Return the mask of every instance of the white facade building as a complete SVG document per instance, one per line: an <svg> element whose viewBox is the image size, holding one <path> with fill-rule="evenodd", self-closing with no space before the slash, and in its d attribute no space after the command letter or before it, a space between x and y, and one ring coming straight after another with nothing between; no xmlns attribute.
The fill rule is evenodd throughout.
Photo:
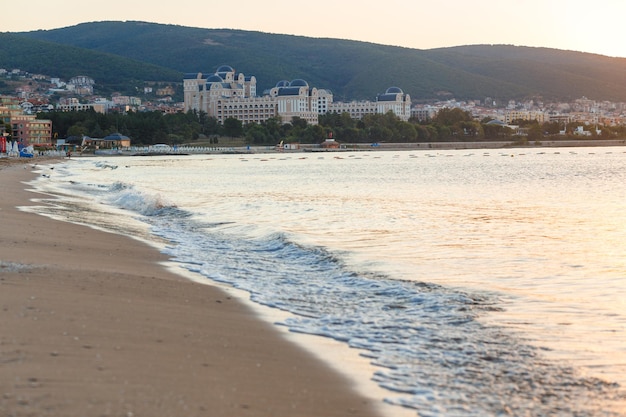
<svg viewBox="0 0 626 417"><path fill-rule="evenodd" d="M281 81L273 88L269 90L269 96L275 100L277 105L277 115L283 123L290 122L295 116L304 119L310 124L318 124L319 106L318 89L310 87L306 81L301 79L296 79L290 82L285 80Z"/></svg>
<svg viewBox="0 0 626 417"><path fill-rule="evenodd" d="M184 78L184 111L201 111L223 123L228 118L235 118L245 123L260 123L270 118L277 117L283 123L289 123L296 117L306 120L308 124L317 124L319 114L332 113L349 113L352 118L360 119L367 114L385 114L391 111L402 120L408 121L411 116L411 103L410 96L397 87L390 87L384 93L377 96L376 101L333 102L333 95L330 90L313 88L304 80L300 79L279 81L274 87L265 92L263 96L257 96L256 77L237 73L229 65L220 66L214 74L194 73L186 74Z"/></svg>
<svg viewBox="0 0 626 417"><path fill-rule="evenodd" d="M67 85L67 89L81 95L92 95L93 93L95 81L91 78L86 76L78 76L71 78Z"/></svg>
<svg viewBox="0 0 626 417"><path fill-rule="evenodd" d="M236 73L232 67L225 65L218 68L214 74L187 74L184 79L184 107L185 111L193 110L205 112L208 116L215 117L222 125L227 118L235 118L245 123L260 123L270 118L278 117L282 123L289 123L295 116L304 119L310 124L318 124L319 105L326 102L318 97L318 89L310 87L306 81L299 79L291 81L281 81L263 96L257 96L256 77Z"/></svg>
<svg viewBox="0 0 626 417"><path fill-rule="evenodd" d="M503 116L503 121L507 124L512 124L516 120L528 120L526 121L534 120L540 123L544 123L549 121L550 117L547 113L535 111L517 110L507 110Z"/></svg>
<svg viewBox="0 0 626 417"><path fill-rule="evenodd" d="M432 120L436 115L439 110L438 108L430 106L421 106L419 107L413 107L411 111L411 116L415 118L420 121Z"/></svg>

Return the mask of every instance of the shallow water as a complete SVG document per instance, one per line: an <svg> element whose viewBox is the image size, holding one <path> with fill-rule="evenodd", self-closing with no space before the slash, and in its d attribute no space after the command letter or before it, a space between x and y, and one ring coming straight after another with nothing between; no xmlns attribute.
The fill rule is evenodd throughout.
<svg viewBox="0 0 626 417"><path fill-rule="evenodd" d="M206 277L250 292L252 301L293 313L281 323L293 331L327 336L363 350L378 370L371 377L389 392L388 402L415 409L426 416L551 415L603 416L626 415L626 209L626 151L622 148L553 148L499 151L317 153L167 157L82 158L57 166L50 178L41 177L34 186L49 193L64 195L53 210L41 208L54 216L167 243L164 250L183 267Z"/></svg>

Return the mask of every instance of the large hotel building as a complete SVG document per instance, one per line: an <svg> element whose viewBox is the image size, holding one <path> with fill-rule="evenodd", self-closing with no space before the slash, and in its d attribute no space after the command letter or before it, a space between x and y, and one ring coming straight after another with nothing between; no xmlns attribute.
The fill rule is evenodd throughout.
<svg viewBox="0 0 626 417"><path fill-rule="evenodd" d="M364 114L386 113L390 110L403 120L409 120L411 106L410 97L397 87L391 87L383 94L379 94L375 102L365 101L345 103L333 101L333 94L328 90L311 87L305 80L280 81L272 88L261 96L257 96L256 77L234 72L233 68L227 65L222 65L212 74L194 73L184 75L184 111L194 110L201 111L223 123L228 118L235 118L245 123L261 123L270 118L279 118L282 123L289 123L295 116L305 120L310 124L318 124L318 114L347 112L354 118L360 119Z"/></svg>

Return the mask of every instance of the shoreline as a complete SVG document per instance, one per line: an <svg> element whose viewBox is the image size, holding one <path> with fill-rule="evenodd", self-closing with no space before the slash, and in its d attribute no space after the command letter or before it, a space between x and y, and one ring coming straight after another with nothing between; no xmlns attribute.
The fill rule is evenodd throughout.
<svg viewBox="0 0 626 417"><path fill-rule="evenodd" d="M230 293L214 285L200 284L173 272L166 265L167 257L151 246L130 238L22 211L15 207L31 205L35 194L23 183L33 178L32 163L54 163L55 159L35 159L0 165L4 188L0 211L2 225L0 263L0 365L2 369L0 411L6 415L71 416L77 415L244 416L382 416L383 403L358 393L354 383L318 357L299 346Z"/></svg>
<svg viewBox="0 0 626 417"><path fill-rule="evenodd" d="M215 154L282 154L305 153L365 152L396 151L426 151L449 150L495 150L565 148L572 148L619 147L626 146L626 139L611 139L607 140L597 139L590 140L580 139L544 140L537 144L520 144L513 141L424 142L400 143L345 143L337 142L337 147L331 148L324 148L319 145L303 144L283 149L268 145L258 146L242 146L216 145L208 147L202 146L183 145L163 151L148 151L149 146L118 150L103 150L99 153L76 153L73 157L122 157L145 156L182 156L204 154L210 155Z"/></svg>

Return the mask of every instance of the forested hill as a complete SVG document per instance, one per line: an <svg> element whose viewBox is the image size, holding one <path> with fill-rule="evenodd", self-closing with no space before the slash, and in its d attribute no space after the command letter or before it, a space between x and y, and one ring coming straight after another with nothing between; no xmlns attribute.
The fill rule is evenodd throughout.
<svg viewBox="0 0 626 417"><path fill-rule="evenodd" d="M68 80L72 77L79 75L87 75L95 79L105 91L127 90L136 87L139 82L164 80L175 81L180 81L180 71L127 58L122 56L71 46L33 39L21 35L8 33L0 33L0 68L9 69L18 69L35 74L43 74Z"/></svg>
<svg viewBox="0 0 626 417"><path fill-rule="evenodd" d="M90 75L99 82L123 78L176 80L181 83L183 73L212 72L220 65L227 64L244 74L256 76L259 91L272 87L280 80L305 79L313 86L332 90L337 100L371 99L391 86L398 86L418 101L438 98L477 99L488 97L503 99L521 99L531 97L566 100L584 96L598 100L626 101L626 58L613 58L592 54L543 48L520 47L501 45L482 45L422 50L335 39L305 37L226 29L206 29L131 21L127 22L92 22L59 29L0 35L0 67L13 67L35 72L53 74ZM7 52L11 45L26 40L46 42L32 44L20 53L15 48ZM37 59L44 50L48 54L44 60ZM40 68L42 64L50 64L47 72Z"/></svg>

